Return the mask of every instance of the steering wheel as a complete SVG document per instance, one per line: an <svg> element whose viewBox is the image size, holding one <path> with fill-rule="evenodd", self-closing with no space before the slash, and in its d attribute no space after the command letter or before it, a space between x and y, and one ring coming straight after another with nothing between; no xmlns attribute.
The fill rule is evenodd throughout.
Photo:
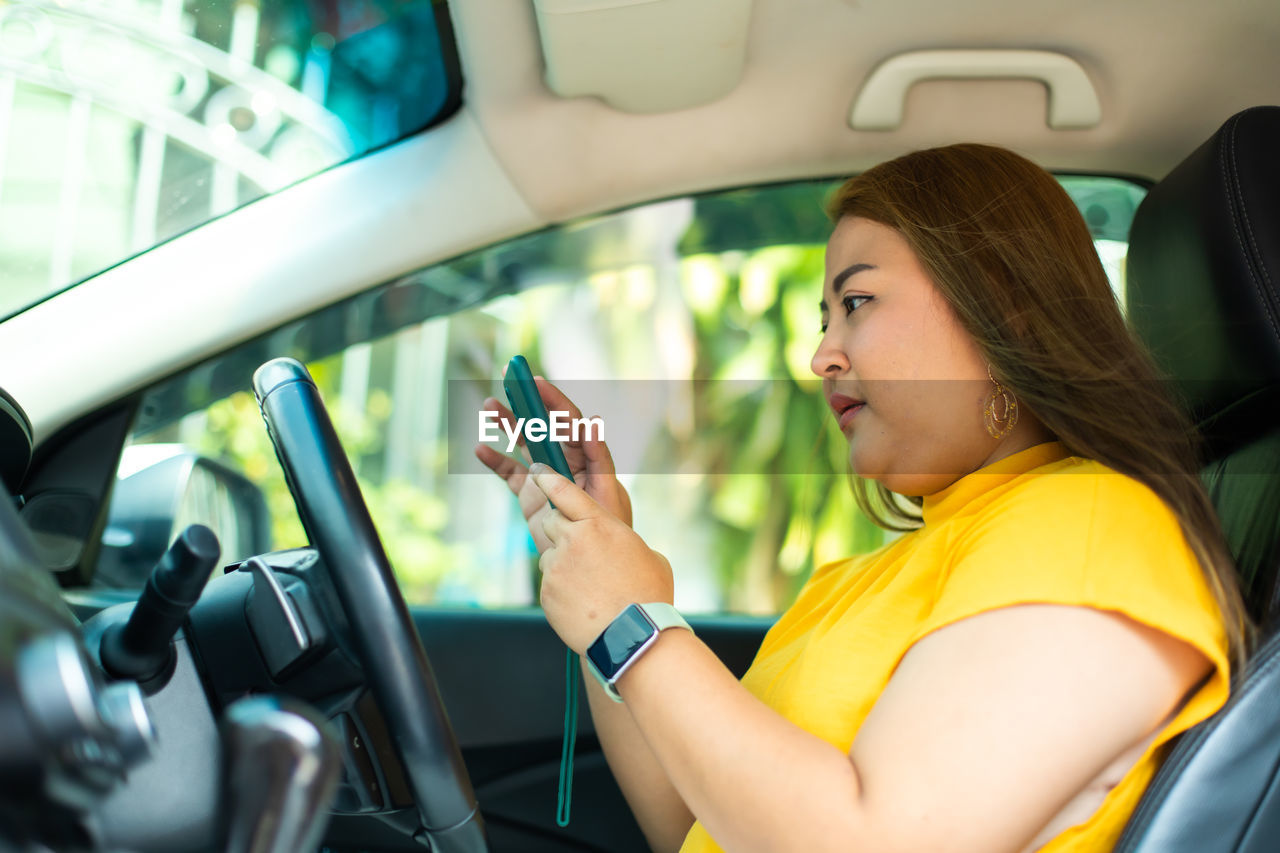
<svg viewBox="0 0 1280 853"><path fill-rule="evenodd" d="M474 793L426 654L354 476L312 378L302 364L291 358L279 358L262 365L253 376L255 393L302 522L327 571L349 622L352 642L401 761L431 849L445 853L488 853L488 842Z"/></svg>

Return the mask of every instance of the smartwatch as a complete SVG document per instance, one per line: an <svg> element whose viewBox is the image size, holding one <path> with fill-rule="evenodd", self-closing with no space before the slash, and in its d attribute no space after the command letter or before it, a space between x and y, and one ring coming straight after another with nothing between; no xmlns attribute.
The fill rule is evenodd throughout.
<svg viewBox="0 0 1280 853"><path fill-rule="evenodd" d="M687 622L672 605L664 603L630 604L610 623L586 651L588 668L612 700L616 702L623 701L616 688L616 681L657 639L661 630L676 627L692 630Z"/></svg>

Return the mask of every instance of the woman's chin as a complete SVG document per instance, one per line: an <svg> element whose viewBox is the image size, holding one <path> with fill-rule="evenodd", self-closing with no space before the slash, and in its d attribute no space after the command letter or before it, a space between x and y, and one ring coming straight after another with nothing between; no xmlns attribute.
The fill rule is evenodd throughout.
<svg viewBox="0 0 1280 853"><path fill-rule="evenodd" d="M892 492L908 496L920 496L934 493L946 487L954 479L926 473L922 474L905 473L891 470L886 464L871 464L871 460L859 460L852 452L850 456L851 469L855 475L863 479L875 481Z"/></svg>
<svg viewBox="0 0 1280 853"><path fill-rule="evenodd" d="M858 448L855 441L850 442L850 451L848 459L850 468L854 474L860 478L871 480L881 481L885 475L885 466L882 460L878 459L875 454L867 452L863 449Z"/></svg>

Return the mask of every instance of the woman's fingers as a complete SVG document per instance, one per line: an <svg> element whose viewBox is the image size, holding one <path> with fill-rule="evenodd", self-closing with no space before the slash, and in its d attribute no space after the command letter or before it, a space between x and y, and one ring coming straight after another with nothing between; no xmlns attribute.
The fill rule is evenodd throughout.
<svg viewBox="0 0 1280 853"><path fill-rule="evenodd" d="M516 460L499 452L489 445L485 444L477 444L474 450L475 454L480 461L503 479L514 494L519 495L521 488L527 478L527 469Z"/></svg>
<svg viewBox="0 0 1280 853"><path fill-rule="evenodd" d="M516 497L524 518L532 522L533 517L539 510L547 505L547 499L540 489L530 480L526 466L486 445L480 444L475 447L475 455L484 464L504 480L510 490Z"/></svg>
<svg viewBox="0 0 1280 853"><path fill-rule="evenodd" d="M480 444L475 447L475 455L485 465L503 479L512 493L516 495L523 515L526 519L531 519L536 512L547 504L545 496L529 479L527 468L518 461L499 452L488 445Z"/></svg>
<svg viewBox="0 0 1280 853"><path fill-rule="evenodd" d="M533 483L559 510L556 514L575 521L595 517L601 513L602 509L598 502L572 480L563 476L550 467L540 463L533 466L529 472Z"/></svg>
<svg viewBox="0 0 1280 853"><path fill-rule="evenodd" d="M554 507L549 506L542 516L540 526L550 545L554 546L563 538L567 527L570 522Z"/></svg>
<svg viewBox="0 0 1280 853"><path fill-rule="evenodd" d="M536 376L535 380L548 412L565 412L571 422L581 419L582 415L580 408L553 384L541 376ZM567 462L575 477L584 471L591 472L590 459L585 453L582 440L569 440L560 443Z"/></svg>
<svg viewBox="0 0 1280 853"><path fill-rule="evenodd" d="M625 523L631 525L631 509L629 496L617 480L616 466L607 444L587 430L580 440L562 442L561 446L575 481L582 483L592 497ZM522 429L516 438L524 464L501 454L496 447L476 448L476 455L484 464L508 482L509 488L518 496L525 518L531 518L545 503L547 498L538 490L524 488L528 482L527 467L532 461ZM549 412L566 412L571 420L582 419L582 410L556 386L541 376L535 376L538 390ZM505 434L516 430L517 420L512 411L495 397L484 399L482 409L496 413Z"/></svg>
<svg viewBox="0 0 1280 853"><path fill-rule="evenodd" d="M499 419L499 428L504 437L509 436L512 431L516 431L516 438L518 446L523 448L525 444L523 431L517 431L517 418L511 410L494 397L486 397L482 404L482 410L496 412Z"/></svg>
<svg viewBox="0 0 1280 853"><path fill-rule="evenodd" d="M583 438L576 442L565 442L566 449L580 448L582 452L583 466L588 474L616 477L616 471L613 458L606 443L596 437L593 430L584 430ZM549 411L567 411L571 420L580 420L583 416L581 410L558 388L541 376L534 377ZM571 467L578 468L571 459Z"/></svg>
<svg viewBox="0 0 1280 853"><path fill-rule="evenodd" d="M583 439L583 449L587 462L588 473L595 475L602 475L610 477L616 477L616 470L613 458L606 442L593 433L588 432L588 436Z"/></svg>
<svg viewBox="0 0 1280 853"><path fill-rule="evenodd" d="M558 388L539 374L535 379L539 392L548 411L566 411L571 419L578 419L582 417L580 409Z"/></svg>

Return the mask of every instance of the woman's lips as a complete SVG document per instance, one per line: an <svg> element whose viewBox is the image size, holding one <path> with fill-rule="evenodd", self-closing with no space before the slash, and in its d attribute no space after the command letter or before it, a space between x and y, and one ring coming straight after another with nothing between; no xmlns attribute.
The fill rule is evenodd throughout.
<svg viewBox="0 0 1280 853"><path fill-rule="evenodd" d="M853 419L861 410L865 404L863 403L858 403L850 407L839 413L838 418L839 426L843 431L851 423Z"/></svg>
<svg viewBox="0 0 1280 853"><path fill-rule="evenodd" d="M852 420L863 407L865 402L840 394L832 394L828 399L830 407L837 418L841 430L845 429Z"/></svg>

